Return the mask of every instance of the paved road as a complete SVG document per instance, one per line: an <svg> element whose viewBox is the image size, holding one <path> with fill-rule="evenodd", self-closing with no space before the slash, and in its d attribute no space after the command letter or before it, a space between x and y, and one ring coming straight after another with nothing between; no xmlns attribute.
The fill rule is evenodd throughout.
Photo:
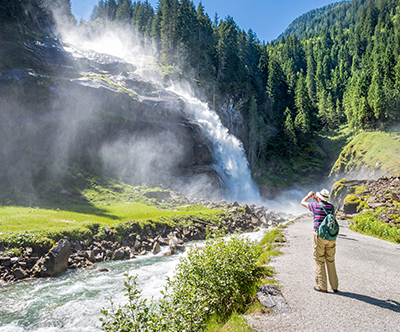
<svg viewBox="0 0 400 332"><path fill-rule="evenodd" d="M272 260L270 265L274 267L277 273L276 278L282 288L282 293L290 308L290 313L275 314L251 318L247 317L249 321L259 332L274 331L296 332L305 331L347 331L355 332L400 331L400 246L389 242L357 233L349 230L347 221L339 221L340 226L340 234L337 240L336 264L339 281L339 293L334 293L330 290L326 293L320 293L313 290L314 280L312 249L312 218L306 215L297 222L288 226L284 231L287 242L281 249L285 254L277 257Z"/></svg>

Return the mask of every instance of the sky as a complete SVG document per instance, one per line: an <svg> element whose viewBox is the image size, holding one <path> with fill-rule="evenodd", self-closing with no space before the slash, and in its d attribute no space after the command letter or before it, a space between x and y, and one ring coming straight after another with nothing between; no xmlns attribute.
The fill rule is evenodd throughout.
<svg viewBox="0 0 400 332"><path fill-rule="evenodd" d="M339 1L319 0L201 0L203 7L213 21L216 12L220 19L225 19L228 15L232 17L240 29L247 31L250 29L255 33L260 41L268 42L277 38L288 26L294 19L309 11ZM81 18L87 21L89 20L93 7L99 3L99 0L71 0L71 5L72 13L76 18L79 23ZM155 10L158 4L158 0L148 0ZM200 1L194 0L196 9Z"/></svg>

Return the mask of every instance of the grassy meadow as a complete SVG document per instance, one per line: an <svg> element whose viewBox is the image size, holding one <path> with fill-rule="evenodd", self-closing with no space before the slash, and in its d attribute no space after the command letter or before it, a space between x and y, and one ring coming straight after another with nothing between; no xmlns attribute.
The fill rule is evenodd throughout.
<svg viewBox="0 0 400 332"><path fill-rule="evenodd" d="M187 205L182 197L174 197L174 193L166 189L143 187L135 187L120 183L111 182L101 185L96 183L89 186L81 192L67 193L62 194L56 193L51 200L36 201L34 206L0 205L0 238L6 245L11 247L29 245L34 243L48 240L52 242L67 235L72 238L84 238L89 235L95 235L101 233L107 225L123 233L128 230L126 224L138 225L142 228L147 225L154 226L161 224L189 224L194 218L210 221L218 218L223 212L216 209L211 209L197 204ZM166 196L165 200L147 197L157 196L157 193Z"/></svg>

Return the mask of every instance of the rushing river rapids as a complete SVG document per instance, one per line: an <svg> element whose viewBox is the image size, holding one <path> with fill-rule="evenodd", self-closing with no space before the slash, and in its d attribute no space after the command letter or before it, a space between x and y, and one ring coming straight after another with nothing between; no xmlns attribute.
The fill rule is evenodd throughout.
<svg viewBox="0 0 400 332"><path fill-rule="evenodd" d="M156 255L151 254L130 260L105 262L96 264L91 268L76 270L71 270L57 277L19 282L0 288L0 332L52 332L56 331L75 332L101 331L101 324L99 320L101 308L107 308L111 305L108 298L112 297L114 303L123 303L126 299L122 293L123 281L127 279L124 275L129 267L131 275L137 274L139 287L142 291L143 298L158 298L165 285L167 276L172 276L176 265L183 253L171 256L163 256L163 251ZM254 240L260 240L265 231L245 234ZM106 268L110 272L99 272L100 268Z"/></svg>

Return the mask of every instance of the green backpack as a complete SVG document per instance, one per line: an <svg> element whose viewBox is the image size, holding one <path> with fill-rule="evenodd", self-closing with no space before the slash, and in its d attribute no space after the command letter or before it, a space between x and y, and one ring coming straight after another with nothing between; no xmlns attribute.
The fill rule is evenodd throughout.
<svg viewBox="0 0 400 332"><path fill-rule="evenodd" d="M329 241L335 241L339 232L339 225L334 214L334 207L332 207L332 212L328 212L324 205L321 203L322 208L326 214L326 216L319 227L318 231L318 235L322 238Z"/></svg>

